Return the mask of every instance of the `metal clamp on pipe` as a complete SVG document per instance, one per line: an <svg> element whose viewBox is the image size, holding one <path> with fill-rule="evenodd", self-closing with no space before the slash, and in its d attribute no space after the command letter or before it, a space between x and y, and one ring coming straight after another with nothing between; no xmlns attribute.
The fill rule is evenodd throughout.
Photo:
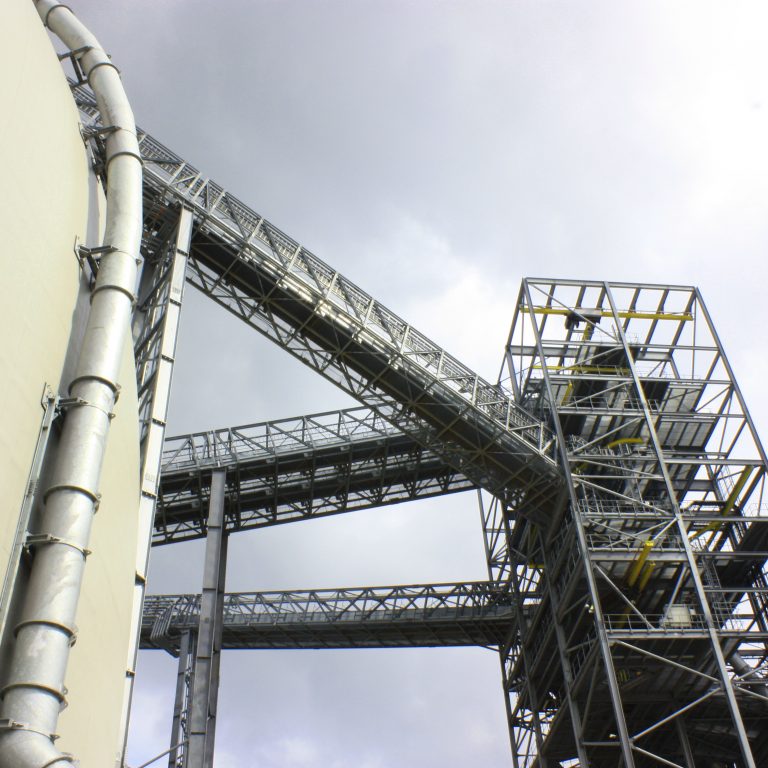
<svg viewBox="0 0 768 768"><path fill-rule="evenodd" d="M17 635L18 633L23 627L33 625L44 625L61 631L70 637L70 647L75 644L78 630L76 625L68 626L52 620L26 620L24 621L20 621L14 628L14 635Z"/></svg>
<svg viewBox="0 0 768 768"><path fill-rule="evenodd" d="M30 551L37 546L57 544L70 547L81 553L85 559L91 554L91 550L83 547L75 542L64 539L47 533L29 534L25 542L25 547Z"/></svg>

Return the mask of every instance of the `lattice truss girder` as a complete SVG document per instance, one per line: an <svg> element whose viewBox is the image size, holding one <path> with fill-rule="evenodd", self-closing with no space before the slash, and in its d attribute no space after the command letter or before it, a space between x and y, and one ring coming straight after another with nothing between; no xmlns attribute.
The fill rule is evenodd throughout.
<svg viewBox="0 0 768 768"><path fill-rule="evenodd" d="M515 618L516 612L508 593L501 585L488 582L353 588L321 590L227 594L224 601L223 648L317 648L471 646L495 646L504 641ZM186 632L195 632L200 612L200 595L153 595L146 598L142 628L142 648L163 648L177 656L181 637Z"/></svg>
<svg viewBox="0 0 768 768"><path fill-rule="evenodd" d="M564 518L547 527L519 519L508 544L519 565L511 570L519 584L541 583L542 602L521 631L521 647L512 646L504 659L511 706L539 707L538 726L531 714L517 725L520 764L531 765L542 759L576 759L594 765L662 763L686 766L686 759L730 759L730 764L755 765L766 759L766 742L760 726L767 712L764 670L767 640L765 567L768 529L764 498L766 467L764 453L700 294L693 288L526 279L522 287L507 348L508 382L530 411L555 425L571 500Z"/></svg>
<svg viewBox="0 0 768 768"><path fill-rule="evenodd" d="M443 460L366 407L345 410L181 436L166 440L155 522L154 544L161 544L205 536L205 518L212 468L221 467L227 470L226 528L229 532L379 506L470 489L475 485L460 473L445 465Z"/></svg>
<svg viewBox="0 0 768 768"><path fill-rule="evenodd" d="M194 212L195 231L189 256L187 278L198 289L370 407L490 492L502 493L506 487L528 487L530 508L545 506L559 478L554 452L554 436L541 422L529 416L502 387L488 383L340 274L147 134L139 130L139 141L144 161L145 203L149 208L187 206ZM84 121L98 120L89 93L79 86L74 90Z"/></svg>

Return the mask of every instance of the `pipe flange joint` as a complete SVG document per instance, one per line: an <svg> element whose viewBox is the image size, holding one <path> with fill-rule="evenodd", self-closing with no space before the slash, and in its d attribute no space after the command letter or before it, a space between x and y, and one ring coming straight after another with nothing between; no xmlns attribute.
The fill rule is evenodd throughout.
<svg viewBox="0 0 768 768"><path fill-rule="evenodd" d="M65 688L60 689L41 683L33 681L14 681L4 686L0 691L0 699L4 698L9 691L20 688L32 688L46 693L55 697L59 702L62 709L66 707L67 703L66 699L67 689ZM44 734L47 736L50 738L50 734Z"/></svg>
<svg viewBox="0 0 768 768"><path fill-rule="evenodd" d="M66 761L71 763L75 766L80 765L76 758L72 753L65 752L61 752L58 756L40 766L40 768L48 768L48 766L54 765L61 761Z"/></svg>
<svg viewBox="0 0 768 768"><path fill-rule="evenodd" d="M74 15L72 9L68 6L64 4L56 4L48 10L43 21L45 27L48 27L48 18L52 12L59 9L63 9L68 11Z"/></svg>
<svg viewBox="0 0 768 768"><path fill-rule="evenodd" d="M90 78L92 73L100 67L109 67L115 70L115 71L119 78L121 75L119 68L111 61L111 58L104 49L98 49L94 48L93 50L100 50L106 58L106 60L98 61L85 73L89 86L91 86Z"/></svg>
<svg viewBox="0 0 768 768"><path fill-rule="evenodd" d="M90 302L93 302L95 296L100 292L106 290L118 291L128 297L132 307L135 307L137 302L137 297L133 290L115 282L110 283L97 281L91 292ZM133 260L134 257L129 254L125 254L130 256Z"/></svg>
<svg viewBox="0 0 768 768"><path fill-rule="evenodd" d="M137 160L142 166L144 161L142 156L138 142L138 137L136 131L126 127L120 126L116 126L114 130L109 133L106 144L107 154L106 163L107 167L117 157L125 155Z"/></svg>
<svg viewBox="0 0 768 768"><path fill-rule="evenodd" d="M14 626L13 633L15 637L21 629L27 626L39 625L51 627L64 632L70 639L70 646L74 645L78 630L77 625L67 625L61 622L51 619L26 619L21 621Z"/></svg>
<svg viewBox="0 0 768 768"><path fill-rule="evenodd" d="M86 558L91 554L90 550L74 542L46 533L28 534L25 543L25 547L29 550L37 546L58 544L70 547L78 551Z"/></svg>
<svg viewBox="0 0 768 768"><path fill-rule="evenodd" d="M62 483L60 484L52 485L46 490L43 496L43 501L46 502L52 493L59 491L73 491L81 493L91 499L95 506L97 506L101 498L100 494L82 486L80 486L73 484Z"/></svg>
<svg viewBox="0 0 768 768"><path fill-rule="evenodd" d="M120 391L120 385L111 379L93 374L82 374L72 379L68 386L70 394L77 384L84 381L96 382L105 385L110 388L115 396L116 401ZM74 398L78 401L75 405L82 406L86 406L94 408L101 411L110 418L112 418L111 412L109 412L95 404L82 398Z"/></svg>

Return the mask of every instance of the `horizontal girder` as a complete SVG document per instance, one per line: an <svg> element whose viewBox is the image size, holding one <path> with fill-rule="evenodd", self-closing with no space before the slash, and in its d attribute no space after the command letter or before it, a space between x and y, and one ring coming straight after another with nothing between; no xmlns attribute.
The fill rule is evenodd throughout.
<svg viewBox="0 0 768 768"><path fill-rule="evenodd" d="M495 646L506 642L512 630L515 611L509 593L491 581L428 585L352 588L347 589L227 594L224 601L222 648L228 649L373 648L451 646ZM186 631L196 631L199 619L200 595L152 595L145 600L141 639L142 648L161 648L177 655L181 635Z"/></svg>
<svg viewBox="0 0 768 768"><path fill-rule="evenodd" d="M412 438L403 434L369 408L356 408L175 437L165 441L153 543L162 544L204 536L206 511L212 468L227 469L225 521L228 532L283 523L471 489L474 484Z"/></svg>

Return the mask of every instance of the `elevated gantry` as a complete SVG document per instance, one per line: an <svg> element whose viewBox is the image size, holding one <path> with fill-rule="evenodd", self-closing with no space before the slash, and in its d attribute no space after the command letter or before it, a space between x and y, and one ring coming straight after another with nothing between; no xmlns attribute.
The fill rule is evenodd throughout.
<svg viewBox="0 0 768 768"><path fill-rule="evenodd" d="M525 279L514 310L503 382L489 384L157 141L140 132L145 168L144 284L135 329L138 379L143 408L143 505L147 538L158 544L207 535L203 595L150 598L141 642L181 655L170 764L193 767L212 762L219 652L232 643L287 647L475 642L498 648L515 766L754 766L768 763L766 678L768 517L764 505L766 457L704 303L696 288L587 281ZM489 575L488 583L224 596L222 589L228 532L470 488L479 488ZM179 309L185 280L364 403L362 409L189 436L162 442ZM90 96L81 85L73 87L86 125L97 119ZM91 138L98 159L100 138Z"/></svg>
<svg viewBox="0 0 768 768"><path fill-rule="evenodd" d="M498 646L505 641L515 607L508 591L493 582L352 588L344 589L227 594L223 604L222 649L381 648L456 646ZM146 598L142 628L142 648L161 648L178 657L188 634L197 632L201 610L201 595L151 595Z"/></svg>
<svg viewBox="0 0 768 768"><path fill-rule="evenodd" d="M363 407L181 436L166 440L156 510L153 544L165 544L204 536L212 468L220 467L227 470L227 494L225 508L225 527L232 532L440 495L475 488L474 483L412 437L405 435L374 411Z"/></svg>

